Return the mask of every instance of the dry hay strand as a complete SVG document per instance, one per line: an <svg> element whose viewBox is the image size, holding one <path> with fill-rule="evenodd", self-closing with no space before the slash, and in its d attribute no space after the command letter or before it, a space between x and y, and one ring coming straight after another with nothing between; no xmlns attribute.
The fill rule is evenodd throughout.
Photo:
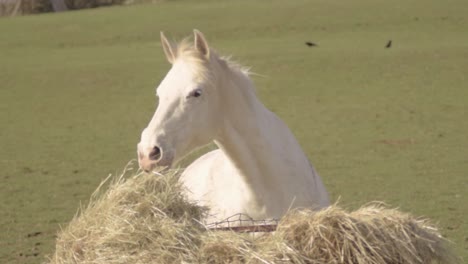
<svg viewBox="0 0 468 264"><path fill-rule="evenodd" d="M71 222L58 234L55 253L49 263L77 263L82 264L123 263L298 263L402 264L458 263L459 259L451 251L448 243L428 221L415 218L408 214L376 204L365 206L356 211L348 212L335 205L318 212L307 210L292 210L280 222L276 232L259 234L254 236L227 231L219 231L207 230L200 222L207 210L192 203L181 194L183 190L178 181L178 172L172 171L159 176L144 174L131 175L127 172L118 177L104 181L91 198L88 206L81 209Z"/></svg>

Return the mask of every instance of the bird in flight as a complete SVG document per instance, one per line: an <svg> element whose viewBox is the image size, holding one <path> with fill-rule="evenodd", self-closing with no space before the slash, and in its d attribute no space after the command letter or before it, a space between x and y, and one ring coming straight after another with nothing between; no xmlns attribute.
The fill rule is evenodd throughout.
<svg viewBox="0 0 468 264"><path fill-rule="evenodd" d="M392 40L389 40L386 46L384 47L389 48L392 46Z"/></svg>
<svg viewBox="0 0 468 264"><path fill-rule="evenodd" d="M310 47L313 47L318 45L312 42L308 41L304 43L306 44L306 45Z"/></svg>

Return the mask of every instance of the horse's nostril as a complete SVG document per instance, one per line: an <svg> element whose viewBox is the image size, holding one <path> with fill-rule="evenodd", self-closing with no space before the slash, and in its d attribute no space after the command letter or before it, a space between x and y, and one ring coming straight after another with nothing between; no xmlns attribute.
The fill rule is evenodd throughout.
<svg viewBox="0 0 468 264"><path fill-rule="evenodd" d="M159 147L155 146L149 154L149 159L152 160L158 160L161 156L161 152Z"/></svg>

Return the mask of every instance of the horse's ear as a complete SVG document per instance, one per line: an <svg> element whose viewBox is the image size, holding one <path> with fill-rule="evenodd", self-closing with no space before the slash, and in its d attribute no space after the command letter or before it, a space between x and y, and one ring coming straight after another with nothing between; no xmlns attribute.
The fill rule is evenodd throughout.
<svg viewBox="0 0 468 264"><path fill-rule="evenodd" d="M199 30L195 29L193 30L194 36L194 41L195 47L205 58L209 59L210 54L210 50L207 42L204 36Z"/></svg>
<svg viewBox="0 0 468 264"><path fill-rule="evenodd" d="M174 61L176 57L176 54L172 45L167 39L162 31L160 32L161 42L164 52L168 61L172 64Z"/></svg>

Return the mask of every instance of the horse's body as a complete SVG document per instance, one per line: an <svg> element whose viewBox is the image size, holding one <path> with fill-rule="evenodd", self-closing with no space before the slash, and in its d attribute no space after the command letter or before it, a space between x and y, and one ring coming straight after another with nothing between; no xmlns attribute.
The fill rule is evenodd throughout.
<svg viewBox="0 0 468 264"><path fill-rule="evenodd" d="M195 31L195 42L193 46L183 43L176 49L162 36L162 42L168 60L174 65L158 89L160 100L159 107L149 125L142 133L142 139L138 146L140 166L146 170L152 170L155 165L170 166L176 160L195 147L214 141L219 148L204 155L191 164L182 174L181 179L187 190L187 197L210 208L210 216L207 222L218 221L239 213L243 213L255 219L279 218L290 208L305 207L318 209L329 205L328 195L320 178L311 165L288 127L274 114L267 109L256 97L253 85L247 73L238 66L218 56L210 50L206 41L199 31Z"/></svg>

